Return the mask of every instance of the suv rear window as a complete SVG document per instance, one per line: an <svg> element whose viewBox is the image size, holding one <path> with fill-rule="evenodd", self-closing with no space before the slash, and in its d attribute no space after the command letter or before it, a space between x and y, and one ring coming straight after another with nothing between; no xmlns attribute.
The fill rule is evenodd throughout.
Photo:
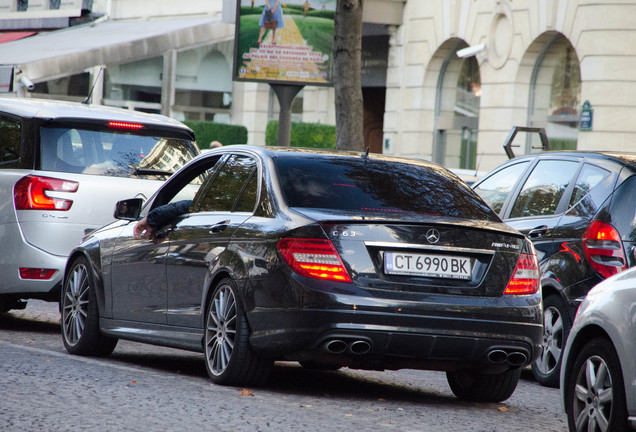
<svg viewBox="0 0 636 432"><path fill-rule="evenodd" d="M55 128L43 127L40 136L40 169L47 171L79 173L123 177L139 177L157 179L165 179L198 154L196 148L192 141L176 138L167 138L160 136L146 136L123 133L67 128Z"/></svg>
<svg viewBox="0 0 636 432"><path fill-rule="evenodd" d="M0 165L18 160L20 156L19 152L21 139L20 122L15 121L4 118L0 118Z"/></svg>
<svg viewBox="0 0 636 432"><path fill-rule="evenodd" d="M316 208L353 211L357 213L372 212L384 212L391 213L410 212L471 219L499 220L492 210L463 182L441 168L431 165L414 163L410 164L370 158L330 157L313 157L304 155L300 157L287 156L275 158L275 162L285 200L290 207Z"/></svg>

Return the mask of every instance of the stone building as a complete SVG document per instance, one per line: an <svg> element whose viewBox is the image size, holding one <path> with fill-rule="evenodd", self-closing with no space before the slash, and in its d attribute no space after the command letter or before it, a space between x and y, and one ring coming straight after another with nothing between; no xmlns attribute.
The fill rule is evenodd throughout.
<svg viewBox="0 0 636 432"><path fill-rule="evenodd" d="M365 0L363 35L363 86L366 142L373 152L429 159L453 168L487 171L506 159L502 146L512 126L545 127L551 148L630 151L636 127L630 116L636 111L636 80L632 79L631 66L636 64L636 20L636 2L572 0ZM263 144L267 121L277 118L278 104L268 84L232 81L235 0L62 0L0 0L0 75L0 90L10 95L84 99L92 88L92 102L166 114L179 119L204 119L246 125L251 144ZM335 120L333 88L306 85L294 104L292 120L333 124ZM516 153L535 151L537 140L529 135L518 139Z"/></svg>

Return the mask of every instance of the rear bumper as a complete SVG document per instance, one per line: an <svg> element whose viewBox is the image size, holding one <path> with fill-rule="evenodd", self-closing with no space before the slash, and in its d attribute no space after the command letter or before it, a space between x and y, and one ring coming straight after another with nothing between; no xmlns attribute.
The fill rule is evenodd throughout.
<svg viewBox="0 0 636 432"><path fill-rule="evenodd" d="M2 224L0 228L0 238L3 244L4 253L0 255L0 295L9 295L24 299L33 298L39 298L49 300L57 300L57 290L61 285L67 257L50 254L25 242L19 232L16 224ZM20 267L56 269L54 275L49 280L25 280L20 278L19 271Z"/></svg>
<svg viewBox="0 0 636 432"><path fill-rule="evenodd" d="M348 365L376 365L386 369L413 368L447 370L466 367L477 367L495 370L529 365L539 356L543 332L541 298L540 294L520 297L477 297L442 295L424 295L416 300L414 294L402 299L397 294L390 298L371 297L372 291L354 288L360 295L325 293L318 295L311 289L311 307L275 308L258 307L248 312L248 318L252 329L251 344L258 351L268 355L292 360L317 359ZM331 350L329 345L336 340L338 349ZM363 344L352 345L361 341L369 345L367 351Z"/></svg>

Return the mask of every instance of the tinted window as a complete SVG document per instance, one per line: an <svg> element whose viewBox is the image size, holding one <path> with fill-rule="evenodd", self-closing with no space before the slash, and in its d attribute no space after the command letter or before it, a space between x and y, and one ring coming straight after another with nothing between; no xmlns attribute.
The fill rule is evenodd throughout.
<svg viewBox="0 0 636 432"><path fill-rule="evenodd" d="M237 155L232 155L209 184L204 186L201 196L196 198L194 206L198 211L233 211L238 198L243 196L245 192L249 190L245 195L247 200L256 183L246 185L246 183L251 177L256 168L256 161L250 157ZM248 211L253 211L255 203L255 192L252 196L254 200ZM240 206L244 209L250 206L244 200Z"/></svg>
<svg viewBox="0 0 636 432"><path fill-rule="evenodd" d="M258 188L257 179L258 179L256 167L253 168L249 182L246 184L244 189L236 204L234 211L241 212L253 212L256 204Z"/></svg>
<svg viewBox="0 0 636 432"><path fill-rule="evenodd" d="M493 210L498 213L500 212L506 199L514 186L527 167L530 162L526 161L506 167L495 173L483 181L474 189L477 194L488 203Z"/></svg>
<svg viewBox="0 0 636 432"><path fill-rule="evenodd" d="M18 122L8 119L0 118L0 163L5 163L15 161L19 159L21 136L20 124Z"/></svg>
<svg viewBox="0 0 636 432"><path fill-rule="evenodd" d="M47 171L70 172L121 177L138 176L149 178L165 179L197 154L193 144L186 140L156 136L144 136L113 132L63 128L42 128L40 137L41 169Z"/></svg>
<svg viewBox="0 0 636 432"><path fill-rule="evenodd" d="M543 160L537 164L526 181L514 204L509 218L554 215L558 205L565 191L578 168L578 162L570 161L565 161Z"/></svg>
<svg viewBox="0 0 636 432"><path fill-rule="evenodd" d="M357 213L372 212L384 212L388 213L411 212L474 219L499 220L490 208L464 183L441 168L423 163L406 163L368 158L309 156L298 157L289 155L285 155L274 159L285 200L290 207L298 207L343 210L351 210Z"/></svg>
<svg viewBox="0 0 636 432"><path fill-rule="evenodd" d="M571 207L580 201L585 196L596 186L602 182L606 177L610 175L610 172L606 170L596 166L585 164L576 182L568 207Z"/></svg>
<svg viewBox="0 0 636 432"><path fill-rule="evenodd" d="M614 193L611 203L611 223L619 232L624 240L636 241L636 200L633 198L636 197L636 176L632 176L621 184Z"/></svg>

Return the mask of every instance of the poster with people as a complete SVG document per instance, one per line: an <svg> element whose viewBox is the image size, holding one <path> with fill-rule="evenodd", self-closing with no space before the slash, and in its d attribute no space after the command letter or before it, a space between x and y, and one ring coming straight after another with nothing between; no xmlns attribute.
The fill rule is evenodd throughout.
<svg viewBox="0 0 636 432"><path fill-rule="evenodd" d="M336 0L237 0L234 76L236 80L295 84L332 85L332 54L334 35L334 20Z"/></svg>

